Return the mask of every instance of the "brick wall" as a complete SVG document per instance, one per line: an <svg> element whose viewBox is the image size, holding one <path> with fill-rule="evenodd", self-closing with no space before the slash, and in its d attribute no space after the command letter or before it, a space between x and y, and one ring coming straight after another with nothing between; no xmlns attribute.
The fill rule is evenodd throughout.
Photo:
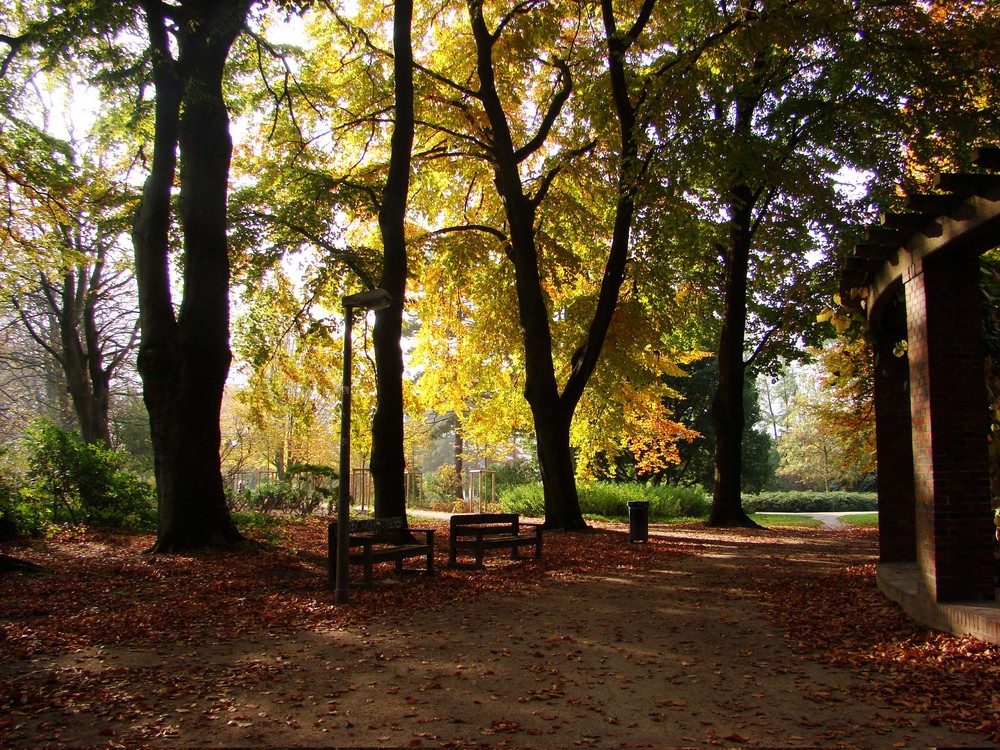
<svg viewBox="0 0 1000 750"><path fill-rule="evenodd" d="M923 593L936 601L992 599L994 594L992 570L992 523L986 447L988 402L985 389L978 256L940 251L909 268L905 278L915 507L916 551Z"/></svg>

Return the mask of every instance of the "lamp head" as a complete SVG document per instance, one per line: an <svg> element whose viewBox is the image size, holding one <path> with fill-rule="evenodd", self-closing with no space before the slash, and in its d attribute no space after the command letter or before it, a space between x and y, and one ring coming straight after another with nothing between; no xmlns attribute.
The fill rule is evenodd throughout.
<svg viewBox="0 0 1000 750"><path fill-rule="evenodd" d="M392 298L386 290L379 287L374 289L364 291L343 297L343 306L346 308L363 308L369 310L377 310L389 307L392 303Z"/></svg>

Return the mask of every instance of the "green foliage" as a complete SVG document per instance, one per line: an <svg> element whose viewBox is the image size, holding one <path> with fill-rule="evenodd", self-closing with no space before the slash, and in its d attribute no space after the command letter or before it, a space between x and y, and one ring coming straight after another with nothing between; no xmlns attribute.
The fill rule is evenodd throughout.
<svg viewBox="0 0 1000 750"><path fill-rule="evenodd" d="M289 513L303 515L311 515L322 502L330 498L331 493L323 488L298 487L287 481L278 481L263 484L244 490L239 497L242 504L250 513L270 514L275 513Z"/></svg>
<svg viewBox="0 0 1000 750"><path fill-rule="evenodd" d="M668 485L649 485L637 483L619 483L595 482L579 486L582 514L612 518L619 518L628 516L628 502L649 502L649 514L651 518L666 519L685 517L702 517L708 514L710 502L702 487ZM539 483L512 487L500 493L500 504L503 512L515 512L528 517L544 517L544 501L542 487Z"/></svg>
<svg viewBox="0 0 1000 750"><path fill-rule="evenodd" d="M300 475L304 475L312 477L321 477L331 479L335 479L339 476L337 470L330 466L318 464L304 463L291 463L286 470L286 475L291 476Z"/></svg>
<svg viewBox="0 0 1000 750"><path fill-rule="evenodd" d="M714 453L715 433L711 415L711 405L718 386L719 375L717 358L713 357L697 361L688 366L688 376L671 378L669 382L678 395L665 401L677 419L698 432L701 436L691 441L678 443L679 463L664 469L656 478L664 482L682 484L696 483L710 489L714 483ZM745 419L742 456L741 487L744 492L759 492L773 481L777 461L770 433L756 428L763 418L756 380L748 375L744 383L743 400Z"/></svg>
<svg viewBox="0 0 1000 750"><path fill-rule="evenodd" d="M765 512L796 513L824 512L877 511L877 493L797 491L799 492L768 492L757 495L743 495L743 507L748 513Z"/></svg>
<svg viewBox="0 0 1000 750"><path fill-rule="evenodd" d="M152 487L132 472L125 469L126 455L95 444L84 444L77 435L49 423L38 422L25 435L28 466L26 477L27 483L21 493L28 509L46 507L46 520L53 522L67 521L102 527L133 529L149 529L155 527L155 494Z"/></svg>
<svg viewBox="0 0 1000 750"><path fill-rule="evenodd" d="M241 511L232 513L233 520L240 532L249 537L271 544L279 544L287 538L287 530L281 520L262 512L261 511Z"/></svg>
<svg viewBox="0 0 1000 750"><path fill-rule="evenodd" d="M6 540L21 536L40 536L45 529L47 513L42 504L24 495L18 490L16 478L10 474L6 467L0 466L0 541Z"/></svg>
<svg viewBox="0 0 1000 750"><path fill-rule="evenodd" d="M499 493L499 501L502 512L511 513L517 513L524 517L537 518L544 518L544 498L543 489L540 483L512 486Z"/></svg>
<svg viewBox="0 0 1000 750"><path fill-rule="evenodd" d="M425 494L432 499L447 501L453 500L461 495L461 481L453 466L445 464L439 467L437 471L428 478L425 483Z"/></svg>
<svg viewBox="0 0 1000 750"><path fill-rule="evenodd" d="M540 474L537 463L533 462L517 461L518 462L500 464L491 466L490 470L494 472L494 479L497 493L501 493L508 489L521 485L535 483L540 481Z"/></svg>

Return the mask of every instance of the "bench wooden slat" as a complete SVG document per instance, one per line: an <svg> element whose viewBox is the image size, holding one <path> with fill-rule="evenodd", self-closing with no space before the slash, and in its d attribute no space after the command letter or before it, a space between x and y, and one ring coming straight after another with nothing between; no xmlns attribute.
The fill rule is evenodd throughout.
<svg viewBox="0 0 1000 750"><path fill-rule="evenodd" d="M363 565L364 583L369 587L373 581L372 566L381 562L395 562L397 575L402 576L404 572L403 561L411 557L427 557L424 572L428 575L434 575L434 528L407 528L403 517L392 517L379 519L365 519L350 521L348 528L348 564ZM336 558L337 544L337 521L331 521L328 526L328 545L329 565L333 566ZM413 534L424 534L424 540L416 539Z"/></svg>
<svg viewBox="0 0 1000 750"><path fill-rule="evenodd" d="M489 549L510 548L512 559L524 559L519 553L520 548L526 546L535 546L534 558L540 557L542 550L542 527L537 524L522 524L518 514L484 513L474 514L456 514L451 517L450 526L449 555L449 567L482 568L484 552ZM472 551L475 556L475 564L457 562L458 551Z"/></svg>

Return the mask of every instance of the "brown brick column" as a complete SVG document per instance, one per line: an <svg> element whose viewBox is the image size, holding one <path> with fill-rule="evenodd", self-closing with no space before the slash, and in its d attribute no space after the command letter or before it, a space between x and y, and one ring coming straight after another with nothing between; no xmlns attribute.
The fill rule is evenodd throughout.
<svg viewBox="0 0 1000 750"><path fill-rule="evenodd" d="M916 512L917 557L922 593L936 601L985 600L994 598L992 570L992 528L986 436L988 430L978 256L939 252L910 267L905 277Z"/></svg>
<svg viewBox="0 0 1000 750"><path fill-rule="evenodd" d="M894 349L897 343L906 337L905 320L899 305L895 304L884 314L874 335L874 403L876 415L876 433L880 558L881 562L912 562L917 559L913 451L911 440L911 408L908 384L909 366L907 358L895 356Z"/></svg>

